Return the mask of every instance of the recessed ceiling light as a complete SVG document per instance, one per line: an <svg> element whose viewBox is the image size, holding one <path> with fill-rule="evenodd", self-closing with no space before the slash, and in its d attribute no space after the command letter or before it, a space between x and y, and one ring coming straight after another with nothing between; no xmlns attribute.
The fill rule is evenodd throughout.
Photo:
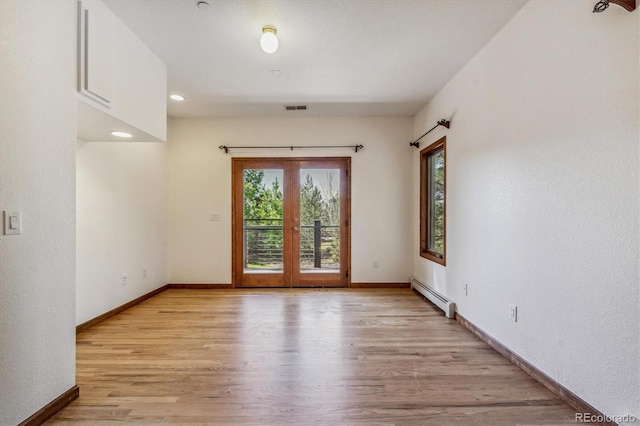
<svg viewBox="0 0 640 426"><path fill-rule="evenodd" d="M124 138L130 138L133 136L130 133L121 131L113 131L110 133L114 136Z"/></svg>
<svg viewBox="0 0 640 426"><path fill-rule="evenodd" d="M280 76L281 74L281 70L275 69L271 69L273 70L269 70L270 75L273 76Z"/></svg>
<svg viewBox="0 0 640 426"><path fill-rule="evenodd" d="M179 101L183 101L185 100L184 96L177 94L173 94L169 96L172 100Z"/></svg>

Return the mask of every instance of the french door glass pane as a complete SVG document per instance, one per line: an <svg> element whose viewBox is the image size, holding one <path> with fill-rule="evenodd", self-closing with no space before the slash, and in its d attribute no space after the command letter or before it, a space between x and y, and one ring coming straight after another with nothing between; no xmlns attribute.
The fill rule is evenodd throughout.
<svg viewBox="0 0 640 426"><path fill-rule="evenodd" d="M300 207L299 216L300 272L335 272L340 269L340 169L300 169Z"/></svg>
<svg viewBox="0 0 640 426"><path fill-rule="evenodd" d="M282 272L283 268L283 200L282 184L283 180L283 170L275 169L246 169L243 173L243 226L244 248L244 272L256 273L265 272L269 273Z"/></svg>

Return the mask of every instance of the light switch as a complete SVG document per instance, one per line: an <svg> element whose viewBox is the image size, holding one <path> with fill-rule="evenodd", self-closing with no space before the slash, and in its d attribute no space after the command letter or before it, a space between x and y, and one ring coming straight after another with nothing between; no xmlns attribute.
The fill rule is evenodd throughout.
<svg viewBox="0 0 640 426"><path fill-rule="evenodd" d="M15 211L4 211L4 235L18 235L22 233L21 218L21 212Z"/></svg>
<svg viewBox="0 0 640 426"><path fill-rule="evenodd" d="M221 220L221 214L218 212L211 212L209 215L209 221L216 222Z"/></svg>

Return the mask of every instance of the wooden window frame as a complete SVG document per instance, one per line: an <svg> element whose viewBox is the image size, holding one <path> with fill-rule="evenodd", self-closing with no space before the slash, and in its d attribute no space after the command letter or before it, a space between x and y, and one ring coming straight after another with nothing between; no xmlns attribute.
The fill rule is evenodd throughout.
<svg viewBox="0 0 640 426"><path fill-rule="evenodd" d="M420 151L420 256L436 263L446 266L446 176L447 172L446 157L446 137L443 137ZM428 168L427 161L431 154L441 149L443 150L444 162L444 223L443 221L444 229L443 254L440 254L428 249L428 241L429 237L428 233L431 227L427 223L430 216L429 211L428 189L430 185L428 185Z"/></svg>

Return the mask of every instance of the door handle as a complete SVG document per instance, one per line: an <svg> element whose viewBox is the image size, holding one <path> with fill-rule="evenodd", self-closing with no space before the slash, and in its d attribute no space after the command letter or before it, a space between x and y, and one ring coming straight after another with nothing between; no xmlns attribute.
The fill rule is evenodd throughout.
<svg viewBox="0 0 640 426"><path fill-rule="evenodd" d="M295 230L293 231L299 231L299 227L297 226L296 225L293 229Z"/></svg>

